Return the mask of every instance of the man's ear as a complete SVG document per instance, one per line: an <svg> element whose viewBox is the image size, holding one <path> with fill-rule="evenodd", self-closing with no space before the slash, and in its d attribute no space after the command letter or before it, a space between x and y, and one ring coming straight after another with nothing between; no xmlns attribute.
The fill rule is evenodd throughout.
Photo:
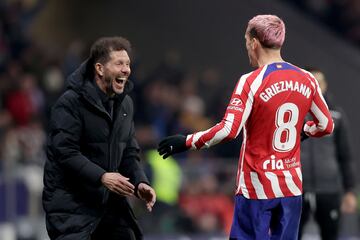
<svg viewBox="0 0 360 240"><path fill-rule="evenodd" d="M95 67L96 74L102 77L104 74L104 68L102 64L101 63L97 63L96 62Z"/></svg>

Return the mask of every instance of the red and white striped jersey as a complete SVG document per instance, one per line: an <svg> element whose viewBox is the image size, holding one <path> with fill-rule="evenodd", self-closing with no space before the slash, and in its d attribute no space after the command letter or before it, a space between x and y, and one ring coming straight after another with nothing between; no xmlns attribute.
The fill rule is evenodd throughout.
<svg viewBox="0 0 360 240"><path fill-rule="evenodd" d="M188 135L186 143L189 148L196 149L207 148L213 145L233 139L243 130L243 142L240 153L237 176L236 194L241 194L250 199L269 199L281 197L297 196L302 194L302 179L300 157L300 135L303 124L305 133L316 138L332 132L334 125L326 103L321 93L318 83L310 73L287 62L279 62L263 66L254 71L244 75L240 78L234 90L225 114L221 122L207 130ZM305 115L310 112L314 119L304 124Z"/></svg>

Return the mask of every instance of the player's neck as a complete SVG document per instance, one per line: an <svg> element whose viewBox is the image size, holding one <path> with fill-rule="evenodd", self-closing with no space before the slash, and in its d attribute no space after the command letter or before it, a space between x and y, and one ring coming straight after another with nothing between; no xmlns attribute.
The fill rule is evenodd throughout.
<svg viewBox="0 0 360 240"><path fill-rule="evenodd" d="M258 66L261 67L265 65L266 65L277 62L284 62L284 60L282 58L279 50L268 50L266 51L262 51L261 55L260 53L259 56L259 57L257 61L258 62Z"/></svg>

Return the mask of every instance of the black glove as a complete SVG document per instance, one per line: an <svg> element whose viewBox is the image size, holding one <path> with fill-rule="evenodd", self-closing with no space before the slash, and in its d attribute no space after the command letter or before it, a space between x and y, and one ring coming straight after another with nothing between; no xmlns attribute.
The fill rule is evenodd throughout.
<svg viewBox="0 0 360 240"><path fill-rule="evenodd" d="M188 148L186 145L186 137L183 135L175 135L164 138L161 142L160 142L158 147L158 151L160 155L163 155L163 159L165 159L171 155L188 150Z"/></svg>
<svg viewBox="0 0 360 240"><path fill-rule="evenodd" d="M309 138L309 136L305 133L304 128L304 127L306 123L306 121L304 121L304 124L303 124L300 136L301 143L302 142Z"/></svg>
<svg viewBox="0 0 360 240"><path fill-rule="evenodd" d="M309 138L308 134L307 136L306 134L303 129L300 135L301 139L301 143L302 142Z"/></svg>

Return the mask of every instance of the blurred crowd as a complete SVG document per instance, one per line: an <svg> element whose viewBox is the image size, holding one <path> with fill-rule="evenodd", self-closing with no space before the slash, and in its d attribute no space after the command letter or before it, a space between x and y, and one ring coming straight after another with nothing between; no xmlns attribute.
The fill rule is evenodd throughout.
<svg viewBox="0 0 360 240"><path fill-rule="evenodd" d="M282 1L290 2L296 6L300 9L306 12L310 15L317 20L319 20L339 34L342 37L349 40L356 45L360 47L360 1L356 0L290 0L284 0Z"/></svg>
<svg viewBox="0 0 360 240"><path fill-rule="evenodd" d="M175 49L169 49L155 68L145 73L139 54L133 57L131 81L135 83L135 89L132 93L136 108L135 124L137 137L142 150L144 167L159 197L152 214L148 214L134 197L133 202L140 221L146 233L166 234L183 233L192 233L227 234L231 224L233 208L233 198L237 160L240 148L241 140L237 140L206 151L191 151L163 161L155 150L159 139L170 134L183 133L190 133L209 128L221 119L226 107L234 82L223 79L220 70L213 67L199 70L189 70L184 67L180 53ZM0 232L1 225L8 222L16 224L21 218L31 221L35 218L42 220L41 194L42 188L42 175L45 153L46 134L49 112L53 104L66 87L66 76L74 70L87 56L89 43L79 39L73 41L65 52L57 53L34 42L29 34L29 27L36 14L45 6L45 0L31 1L14 0L0 2ZM331 25L337 30L360 45L360 0L307 0L293 2L301 6ZM20 228L19 239L36 239L29 229Z"/></svg>
<svg viewBox="0 0 360 240"><path fill-rule="evenodd" d="M153 234L199 233L224 234L228 232L231 224L233 207L232 199L238 152L240 148L240 141L207 151L190 152L165 161L154 151L159 140L164 136L177 133L190 133L208 128L221 119L233 86L226 86L218 69L210 68L197 71L189 71L183 67L180 53L175 49L171 49L164 54L163 59L154 69L144 73L140 56L133 56L131 81L136 85L132 96L137 110L135 120L137 137L142 150L144 166L158 195L156 207L152 213L148 215L134 197L133 203L146 233ZM17 1L0 1L0 167L0 227L8 222L14 225L19 239L37 239L33 224L35 219L43 221L41 202L42 180L48 118L51 107L66 87L66 76L74 70L88 55L88 43L79 39L72 42L66 51L57 53L35 43L29 34L31 22L44 5L43 1ZM28 222L28 227L17 226L23 221Z"/></svg>

